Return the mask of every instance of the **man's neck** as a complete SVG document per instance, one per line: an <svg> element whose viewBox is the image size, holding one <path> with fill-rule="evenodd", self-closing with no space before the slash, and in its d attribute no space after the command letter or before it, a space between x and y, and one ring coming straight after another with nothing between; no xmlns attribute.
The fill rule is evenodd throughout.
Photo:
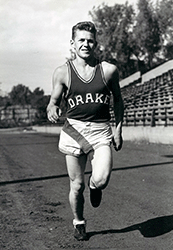
<svg viewBox="0 0 173 250"><path fill-rule="evenodd" d="M76 65L77 65L84 68L90 66L91 67L95 67L96 63L96 58L94 57L92 57L85 59L78 57L77 56L75 60L74 60Z"/></svg>

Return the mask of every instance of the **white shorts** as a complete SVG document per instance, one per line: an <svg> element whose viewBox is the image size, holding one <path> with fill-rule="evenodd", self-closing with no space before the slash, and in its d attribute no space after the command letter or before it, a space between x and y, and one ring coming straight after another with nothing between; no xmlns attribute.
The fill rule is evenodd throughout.
<svg viewBox="0 0 173 250"><path fill-rule="evenodd" d="M112 130L110 125L109 122L103 123L89 122L85 122L73 119L68 118L65 122L60 134L59 146L59 150L63 153L70 155L78 156L89 153L92 150L94 150L102 145L106 145L110 146L112 141Z"/></svg>

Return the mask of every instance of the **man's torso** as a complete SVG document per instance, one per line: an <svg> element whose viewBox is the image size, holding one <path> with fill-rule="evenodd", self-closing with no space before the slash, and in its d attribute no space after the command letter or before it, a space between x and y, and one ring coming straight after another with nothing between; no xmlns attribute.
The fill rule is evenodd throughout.
<svg viewBox="0 0 173 250"><path fill-rule="evenodd" d="M103 72L102 65L98 63L96 65L93 69L90 79L86 80L82 78L72 61L67 62L69 81L68 81L66 97L68 105L67 113L67 117L70 118L79 120L83 121L104 122L108 121L110 118L109 112L109 108L110 92L105 79Z"/></svg>

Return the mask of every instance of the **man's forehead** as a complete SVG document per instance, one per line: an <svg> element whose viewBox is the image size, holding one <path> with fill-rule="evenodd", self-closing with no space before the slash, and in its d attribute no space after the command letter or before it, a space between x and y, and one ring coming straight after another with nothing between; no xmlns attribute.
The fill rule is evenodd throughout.
<svg viewBox="0 0 173 250"><path fill-rule="evenodd" d="M94 36L94 34L92 32L84 30L76 30L75 38L90 38L95 39Z"/></svg>

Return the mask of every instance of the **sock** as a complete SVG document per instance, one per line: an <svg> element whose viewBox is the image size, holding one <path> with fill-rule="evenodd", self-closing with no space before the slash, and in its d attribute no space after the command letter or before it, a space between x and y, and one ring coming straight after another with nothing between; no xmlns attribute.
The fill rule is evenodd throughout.
<svg viewBox="0 0 173 250"><path fill-rule="evenodd" d="M75 219L73 219L73 225L75 228L77 224L78 225L86 224L86 221L85 220L79 221Z"/></svg>

